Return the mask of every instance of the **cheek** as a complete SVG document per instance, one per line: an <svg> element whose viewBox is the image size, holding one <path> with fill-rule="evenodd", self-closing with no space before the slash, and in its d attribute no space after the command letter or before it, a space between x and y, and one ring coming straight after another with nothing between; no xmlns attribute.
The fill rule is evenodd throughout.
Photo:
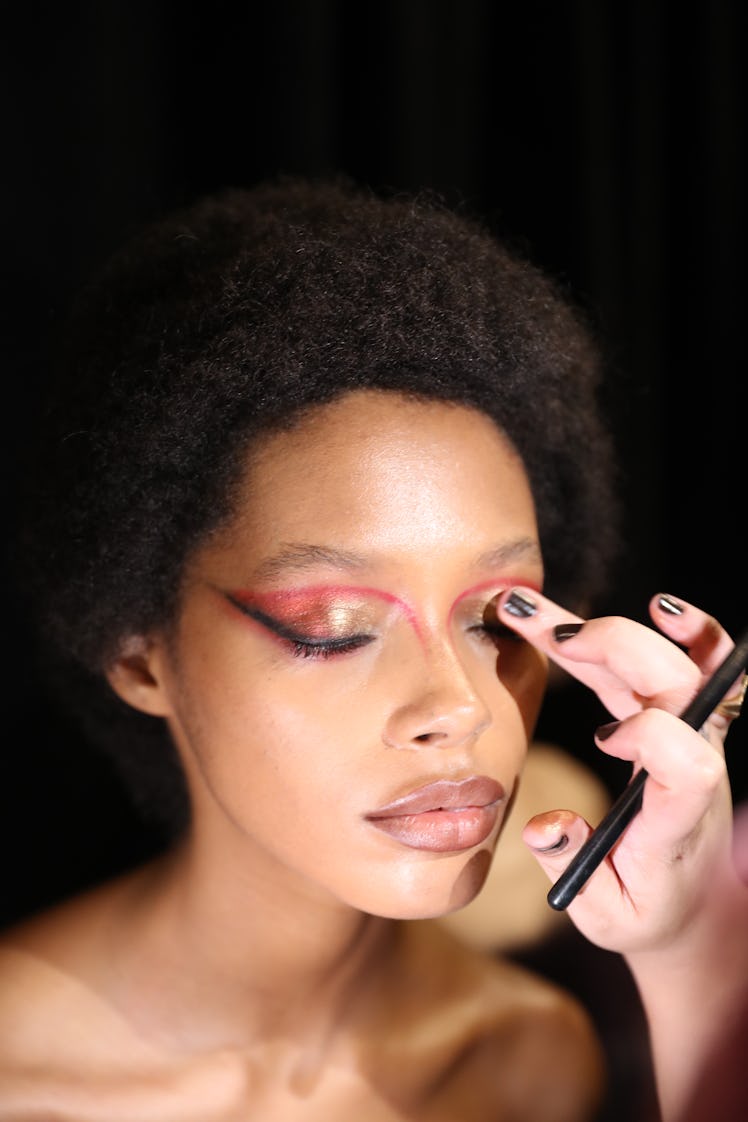
<svg viewBox="0 0 748 1122"><path fill-rule="evenodd" d="M548 678L548 659L528 643L508 644L508 649L500 653L497 662L497 671L499 679L515 700L523 722L527 739L531 738L538 716L545 692Z"/></svg>
<svg viewBox="0 0 748 1122"><path fill-rule="evenodd" d="M318 684L297 681L291 691L274 686L262 691L248 690L240 706L238 698L207 724L210 714L203 712L202 728L209 731L209 740L194 736L191 743L193 803L232 826L232 832L254 853L274 862L277 875L299 875L340 899L366 908L373 905L367 877L361 886L361 863L371 861L372 841L362 815L379 803L390 785L383 779L381 745L377 743L377 716L360 697L356 705L343 706L340 696L323 695ZM389 855L380 873L383 908L392 894L393 864Z"/></svg>
<svg viewBox="0 0 748 1122"><path fill-rule="evenodd" d="M285 829L295 818L302 825L312 806L334 800L341 806L366 784L368 771L375 768L377 735L381 732L381 721L372 692L351 683L351 674L327 673L333 667L310 666L290 667L268 666L266 661L236 674L212 675L212 689L202 689L200 699L182 709L182 744L196 759L203 780L216 798L251 830L252 822L271 824L282 806Z"/></svg>

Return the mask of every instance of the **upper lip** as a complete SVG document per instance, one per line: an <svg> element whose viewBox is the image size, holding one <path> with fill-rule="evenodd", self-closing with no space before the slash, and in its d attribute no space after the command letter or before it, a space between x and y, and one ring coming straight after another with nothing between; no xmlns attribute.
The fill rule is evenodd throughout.
<svg viewBox="0 0 748 1122"><path fill-rule="evenodd" d="M366 818L384 818L411 815L443 809L457 809L472 806L487 806L504 799L505 791L501 784L494 779L486 776L472 776L459 780L440 779L426 784L367 814Z"/></svg>

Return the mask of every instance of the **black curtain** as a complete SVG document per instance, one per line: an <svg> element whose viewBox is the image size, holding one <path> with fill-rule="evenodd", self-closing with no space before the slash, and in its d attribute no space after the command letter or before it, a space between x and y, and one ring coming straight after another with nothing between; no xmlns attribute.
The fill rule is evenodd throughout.
<svg viewBox="0 0 748 1122"><path fill-rule="evenodd" d="M135 226L213 187L248 184L277 172L343 171L376 187L431 188L483 215L561 280L588 310L606 346L609 362L608 402L620 433L627 518L625 557L604 609L646 619L646 600L659 589L696 601L736 632L748 624L741 546L746 399L742 323L745 246L744 91L745 8L738 0L699 0L688 8L655 0L502 3L498 0L381 0L373 5L327 0L196 4L93 0L71 5L29 5L6 15L4 41L4 253L6 281L4 344L6 507L12 531L19 459L47 366L54 325L78 284ZM47 698L35 671L26 626L7 578L5 702L10 713L4 756L2 909L11 918L135 858L153 843L109 773ZM549 700L541 729L593 764L617 793L626 777L594 751L590 737L598 716L574 689ZM728 743L736 796L748 796L748 739L738 723Z"/></svg>

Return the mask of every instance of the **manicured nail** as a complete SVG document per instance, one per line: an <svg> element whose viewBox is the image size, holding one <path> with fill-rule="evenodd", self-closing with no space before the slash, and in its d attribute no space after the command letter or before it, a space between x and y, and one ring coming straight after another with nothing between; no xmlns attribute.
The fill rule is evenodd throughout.
<svg viewBox="0 0 748 1122"><path fill-rule="evenodd" d="M558 841L549 846L543 847L533 847L534 852L546 854L557 853L562 852L567 847L569 840L566 834L562 834Z"/></svg>
<svg viewBox="0 0 748 1122"><path fill-rule="evenodd" d="M537 613L538 607L537 603L531 598L524 593L513 590L503 605L508 614L518 618L528 618L533 616Z"/></svg>
<svg viewBox="0 0 748 1122"><path fill-rule="evenodd" d="M556 625L553 629L553 637L555 641L560 643L569 639L579 633L583 625L582 623L569 622L569 623Z"/></svg>
<svg viewBox="0 0 748 1122"><path fill-rule="evenodd" d="M672 615L682 615L685 609L684 605L673 597L669 595L664 594L658 597L658 606L665 612Z"/></svg>
<svg viewBox="0 0 748 1122"><path fill-rule="evenodd" d="M595 738L601 741L605 741L612 735L613 735L620 725L620 721L614 721L600 726L595 730Z"/></svg>

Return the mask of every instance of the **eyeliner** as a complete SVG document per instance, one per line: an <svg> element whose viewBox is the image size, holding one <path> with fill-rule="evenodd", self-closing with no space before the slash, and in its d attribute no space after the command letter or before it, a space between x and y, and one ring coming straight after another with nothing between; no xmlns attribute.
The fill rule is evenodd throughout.
<svg viewBox="0 0 748 1122"><path fill-rule="evenodd" d="M548 903L556 910L565 910L612 848L634 816L638 813L642 805L643 789L648 773L643 767L637 773L549 891L547 897ZM748 629L746 629L731 651L686 708L680 713L680 719L694 729L699 729L721 701L727 691L748 661Z"/></svg>

